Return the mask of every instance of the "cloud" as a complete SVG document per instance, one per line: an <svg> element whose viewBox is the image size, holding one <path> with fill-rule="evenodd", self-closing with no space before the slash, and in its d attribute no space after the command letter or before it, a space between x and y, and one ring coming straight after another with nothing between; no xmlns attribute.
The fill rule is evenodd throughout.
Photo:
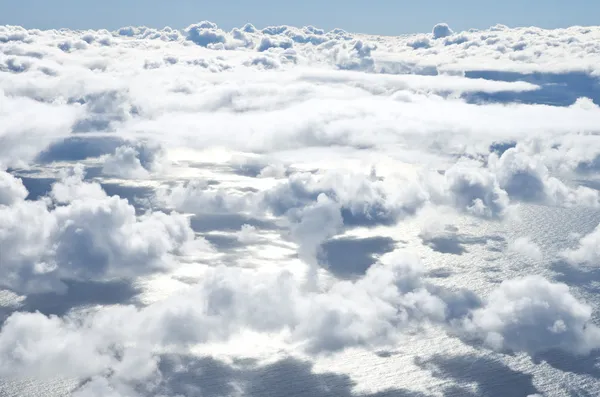
<svg viewBox="0 0 600 397"><path fill-rule="evenodd" d="M158 199L166 205L179 211L198 214L215 213L223 214L240 212L247 213L262 217L271 216L281 217L289 228L290 236L299 246L298 250L300 258L311 265L316 265L321 244L346 228L363 226L392 225L401 219L412 215L428 201L427 192L414 181L393 178L389 180L359 173L354 173L340 170L318 174L299 172L293 173L270 188L259 192L242 192L216 187L197 181L159 191ZM265 165L258 160L236 159L232 163L236 168L241 166L243 174L265 176ZM395 184L404 182L402 188Z"/></svg>
<svg viewBox="0 0 600 397"><path fill-rule="evenodd" d="M505 281L491 293L483 307L474 310L469 318L465 319L462 325L468 334L482 338L487 345L494 349L501 350L505 349L535 354L554 349L560 349L579 354L587 354L592 350L600 347L600 329L591 322L592 308L586 304L579 302L571 293L567 284L553 283L540 276L528 276L523 278Z"/></svg>
<svg viewBox="0 0 600 397"><path fill-rule="evenodd" d="M55 103L44 103L27 98L16 96L7 95L0 89L0 114L5 121L0 128L0 164L5 167L27 165L47 145L55 140L67 135L76 121L77 117L81 114L80 106Z"/></svg>
<svg viewBox="0 0 600 397"><path fill-rule="evenodd" d="M317 258L321 245L328 239L332 237L342 230L343 222L340 205L321 192L317 197L316 202L300 209L294 209L288 213L288 217L291 218L292 224L290 228L291 234L293 239L298 242L299 247L298 252L301 259L310 264L316 265Z"/></svg>
<svg viewBox="0 0 600 397"><path fill-rule="evenodd" d="M336 65L339 69L346 70L352 70L371 71L374 67L374 61L371 55L372 51L376 49L376 46L372 44L363 42L362 40L358 40L349 44L343 43L336 53L335 58Z"/></svg>
<svg viewBox="0 0 600 397"><path fill-rule="evenodd" d="M137 217L133 206L119 196L108 196L98 184L83 182L81 170L55 184L50 195L51 199L43 198L37 201L24 201L22 190L9 206L0 207L0 240L3 250L0 258L3 286L19 293L38 292L48 290L65 290L61 279L88 280L103 280L111 278L132 278L170 267L174 264L169 255L185 253L186 245L203 242L197 241L186 217L181 215L152 212Z"/></svg>
<svg viewBox="0 0 600 397"><path fill-rule="evenodd" d="M14 177L10 174L4 171L0 171L0 205L6 206L10 206L16 203L25 199L28 194L27 190L20 179Z"/></svg>
<svg viewBox="0 0 600 397"><path fill-rule="evenodd" d="M316 175L309 173L294 173L284 182L265 192L263 202L275 215L281 215L295 208L300 208L316 200L320 194L326 194L339 203L345 226L362 225L392 224L401 218L415 213L427 200L427 193L420 185L409 179L397 178L379 179L371 175L341 171L335 171ZM404 182L402 188L394 184Z"/></svg>
<svg viewBox="0 0 600 397"><path fill-rule="evenodd" d="M144 178L148 176L147 170L142 166L138 157L140 155L133 147L122 146L117 149L115 153L106 158L102 170L104 174L110 175L121 176L127 178Z"/></svg>
<svg viewBox="0 0 600 397"><path fill-rule="evenodd" d="M431 45L430 40L429 38L424 36L425 37L419 37L415 38L407 43L408 46L416 50L416 49L425 48L425 49L430 47Z"/></svg>
<svg viewBox="0 0 600 397"><path fill-rule="evenodd" d="M468 163L458 163L446 170L443 177L436 177L431 181L432 189L435 185L435 191L434 200L444 201L449 199L451 205L460 210L475 216L494 218L500 218L507 214L509 207L509 199L507 193L501 189L494 175L486 169L481 167L476 164L472 164ZM436 190L442 187L442 191Z"/></svg>
<svg viewBox="0 0 600 397"><path fill-rule="evenodd" d="M236 235L237 238L241 243L248 244L255 242L259 240L259 238L257 235L257 231L256 227L253 226L248 224L244 224L241 229Z"/></svg>
<svg viewBox="0 0 600 397"><path fill-rule="evenodd" d="M383 256L380 262L369 269L364 278L355 282L337 282L325 291L308 292L288 273L251 273L237 269L217 268L208 269L201 281L188 290L141 309L130 306L116 306L87 313L83 316L47 317L38 313L17 313L8 318L0 332L0 356L11 359L1 361L0 372L5 377L25 376L46 377L50 376L101 377L108 372L110 382L135 383L149 378L155 374L159 350L169 347L177 349L212 340L228 339L248 327L261 332L275 332L287 329L288 337L303 344L306 350L313 353L343 349L348 346L367 345L384 345L396 342L402 330L416 321L437 320L444 317L444 302L424 290L421 279L423 272L418 259L401 252L394 252Z"/></svg>
<svg viewBox="0 0 600 397"><path fill-rule="evenodd" d="M280 40L275 40L267 36L268 37L263 37L257 47L257 51L262 52L272 48L280 48L287 49L292 47L292 41L284 38Z"/></svg>
<svg viewBox="0 0 600 397"><path fill-rule="evenodd" d="M538 261L543 259L543 254L539 246L533 242L527 237L519 237L513 241L508 245L509 250L529 258Z"/></svg>
<svg viewBox="0 0 600 397"><path fill-rule="evenodd" d="M234 192L218 187L211 187L206 181L200 180L193 180L183 184L179 184L171 188L165 189L160 189L157 193L157 200L169 208L173 208L180 212L199 214L212 213L223 213L244 212L252 208L256 199L254 194L239 191Z"/></svg>
<svg viewBox="0 0 600 397"><path fill-rule="evenodd" d="M159 30L142 26L138 27L132 26L126 26L118 29L115 33L116 35L139 39L144 39L168 41L177 41L182 38L182 34L178 30L167 27ZM87 41L89 45L91 41L94 41L93 35L89 35Z"/></svg>
<svg viewBox="0 0 600 397"><path fill-rule="evenodd" d="M598 205L598 192L582 186L572 189L556 178L551 176L547 167L533 155L524 153L519 146L507 150L499 157L494 153L490 154L489 165L496 173L500 185L510 196L524 201L545 202L554 205L562 205L567 206L580 205L593 207Z"/></svg>
<svg viewBox="0 0 600 397"><path fill-rule="evenodd" d="M444 41L444 44L448 46L449 45L457 45L469 42L469 37L466 35L461 33L461 34L454 35L452 31L450 29L450 35L446 37ZM444 35L446 33L438 32L436 33ZM434 35L436 34L435 27L434 29Z"/></svg>
<svg viewBox="0 0 600 397"><path fill-rule="evenodd" d="M577 248L567 250L562 254L568 261L574 264L587 264L595 266L600 265L600 225L591 232L580 239Z"/></svg>
<svg viewBox="0 0 600 397"><path fill-rule="evenodd" d="M447 307L444 300L428 291L422 279L424 273L422 265L416 257L400 250L385 255L357 281L339 281L321 291L306 291L298 281L288 273L259 272L221 267L208 269L200 281L190 288L161 301L140 309L129 306L116 306L88 313L83 317L47 317L37 313L17 313L8 318L0 334L0 355L11 358L9 365L0 366L1 375L12 377L24 375L42 377L59 375L96 378L100 382L135 384L156 376L158 352L167 346L175 350L214 340L227 340L247 328L258 331L275 333L286 330L283 335L302 344L306 351L314 354L342 349L352 346L384 346L397 343L404 330L428 321L439 322L445 320ZM482 337L492 348L521 350L531 354L558 347L570 351L584 353L597 346L599 335L596 327L590 323L591 309L574 298L564 284L553 284L537 275L518 280L507 281L490 295L483 307L476 309L460 323L468 335ZM68 344L55 342L67 340Z"/></svg>
<svg viewBox="0 0 600 397"><path fill-rule="evenodd" d="M435 251L442 253L447 253L457 255L461 255L468 251L463 247L464 239L456 233L458 229L452 226L439 224L435 224L429 224L424 226L419 235L424 244L428 246Z"/></svg>
<svg viewBox="0 0 600 397"><path fill-rule="evenodd" d="M187 39L200 46L207 47L211 44L215 44L219 43L224 44L227 40L224 32L218 28L216 24L208 21L204 21L199 23L188 26L185 31L187 35Z"/></svg>
<svg viewBox="0 0 600 397"><path fill-rule="evenodd" d="M28 371L32 374L37 374L41 377L53 376L51 372L60 369L63 374L83 377L91 375L96 371L101 372L109 366L109 357L98 355L96 350L99 339L91 339L92 335L65 328L63 320L56 317L47 317L39 313L16 313L7 319L0 334L0 355L6 358L0 370L4 376L10 375L15 376L21 371ZM10 343L20 343L23 348L20 354L8 359L11 355ZM76 349L64 349L65 340ZM11 364L19 366L11 368Z"/></svg>
<svg viewBox="0 0 600 397"><path fill-rule="evenodd" d="M165 155L164 149L158 145L145 142L139 142L131 146L121 146L116 149L114 153L107 156L104 161L102 172L107 175L117 176L125 178L138 179L147 178L151 172L160 172L166 169L168 165Z"/></svg>
<svg viewBox="0 0 600 397"><path fill-rule="evenodd" d="M115 31L32 30L0 26L0 204L0 284L20 295L10 307L0 303L4 324L0 332L0 378L73 376L80 383L73 395L150 395L162 392L164 354L243 349L245 355L297 354L315 362L346 350L401 349L407 332L417 347L431 331L440 347L461 348L460 341L443 333L458 333L463 341L483 341L494 350L523 352L532 355L555 349L585 354L598 347L598 332L586 303L588 287L558 284L529 274L530 267L510 267L496 245L478 250L488 239L508 243L507 253L528 256L544 273L558 242L551 226L559 220L562 234L580 230L580 214L597 207L598 131L598 28L541 29L496 27L455 33L445 24L436 25L432 33L389 38L307 27L273 26L258 30L251 24L226 32L207 20L182 30L127 26ZM62 297L73 297L72 289L107 283L133 285L125 303L114 297L49 308ZM563 255L571 263L597 263L597 229ZM528 237L516 238L507 217L516 213L527 219ZM535 385L547 384L545 368L531 367ZM150 206L135 201L141 189ZM25 312L36 308L59 317ZM253 342L265 339L268 347L255 347ZM514 277L497 286L493 279ZM512 358L498 355L498 360L512 364ZM457 227L445 226L448 216Z"/></svg>
<svg viewBox="0 0 600 397"><path fill-rule="evenodd" d="M439 23L434 26L432 32L433 38L436 39L447 37L453 34L454 33L446 23Z"/></svg>
<svg viewBox="0 0 600 397"><path fill-rule="evenodd" d="M22 27L18 26L0 26L0 43L17 42L26 42L31 40L29 36L28 30Z"/></svg>
<svg viewBox="0 0 600 397"><path fill-rule="evenodd" d="M240 29L243 31L249 33L255 33L256 31L256 29L253 24L249 23L247 23Z"/></svg>

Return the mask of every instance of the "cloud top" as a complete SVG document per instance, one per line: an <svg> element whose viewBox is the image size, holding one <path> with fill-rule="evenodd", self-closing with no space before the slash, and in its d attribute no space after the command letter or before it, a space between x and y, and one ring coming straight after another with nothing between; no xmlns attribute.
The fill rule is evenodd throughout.
<svg viewBox="0 0 600 397"><path fill-rule="evenodd" d="M181 30L129 26L116 30L40 30L0 26L0 335L0 378L10 383L18 379L74 378L73 396L140 396L169 394L165 384L188 374L192 384L206 381L183 364L170 369L166 362L223 359L232 374L282 358L307 360L305 372L344 357L345 387L359 394L366 378L384 392L385 376L374 383L366 373L352 373L355 358L401 366L427 380L439 375L413 363L429 362L436 356L464 351L535 383L545 395L576 384L589 386L600 335L594 316L594 267L599 261L597 215L599 200L595 171L600 170L598 58L599 28L544 29L495 27L454 33L447 24L436 24L431 33L390 37L276 24L260 29L250 24L228 31L206 20ZM446 379L426 389L427 393L452 394L446 387L469 387L463 379ZM479 371L470 371L474 384L483 385ZM574 365L570 356L589 356ZM521 359L545 357L544 363Z"/></svg>

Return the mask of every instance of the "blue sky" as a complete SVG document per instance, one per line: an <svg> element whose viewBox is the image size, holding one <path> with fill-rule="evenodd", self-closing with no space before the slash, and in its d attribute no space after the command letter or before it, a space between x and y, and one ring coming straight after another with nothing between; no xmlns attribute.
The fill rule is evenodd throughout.
<svg viewBox="0 0 600 397"><path fill-rule="evenodd" d="M239 0L221 1L177 0L172 1L162 0L0 0L0 24L21 25L30 28L56 28L65 27L77 29L94 28L115 29L122 26L141 25L156 27L170 26L178 29L202 20L211 20L226 30L250 21L258 27L276 24L286 24L300 26L311 24L326 29L340 27L349 31L392 35L405 33L430 31L435 22L448 22L453 29L485 28L498 23L514 26L529 26L534 25L549 28L577 25L598 25L600 12L600 0L458 0L452 1L428 0L424 1L380 0L363 1L353 0L314 0L280 1L268 0L246 1Z"/></svg>

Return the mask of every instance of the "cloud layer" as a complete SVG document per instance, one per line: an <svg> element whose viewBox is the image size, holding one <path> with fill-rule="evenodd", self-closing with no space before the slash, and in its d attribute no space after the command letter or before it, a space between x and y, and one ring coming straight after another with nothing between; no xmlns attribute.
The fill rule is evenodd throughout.
<svg viewBox="0 0 600 397"><path fill-rule="evenodd" d="M409 380L399 390L416 388L411 379L426 379L414 395L438 395L451 386L466 390L466 382L427 383L441 374L424 365L442 354L466 354L528 372L545 394L553 381L575 393L574 383L594 395L593 362L600 347L600 331L595 319L594 268L600 260L597 173L600 156L597 27L550 30L496 26L486 30L457 32L441 22L427 34L385 38L312 27L269 26L261 30L251 24L228 31L206 20L182 30L126 26L116 31L29 30L13 26L0 26L0 303L0 386L28 378L47 381L75 379L64 393L76 396L180 396L185 382L169 383L193 371L191 363L175 368L168 364L222 359L230 362L212 364L231 375L229 394L254 395L247 380L265 369L306 360L301 376L320 378L313 370L329 360L350 373L347 363L365 369L361 359L339 358L354 352L401 365ZM206 389L206 379L192 377L189 394ZM567 359L553 361L552 354L572 356L584 363L569 369ZM117 287L125 289L113 299L102 297Z"/></svg>

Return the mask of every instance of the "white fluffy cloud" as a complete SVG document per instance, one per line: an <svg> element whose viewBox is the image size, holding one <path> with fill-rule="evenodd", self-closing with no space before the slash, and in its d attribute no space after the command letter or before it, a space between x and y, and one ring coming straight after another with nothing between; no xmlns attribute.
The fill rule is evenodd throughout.
<svg viewBox="0 0 600 397"><path fill-rule="evenodd" d="M208 21L204 21L197 24L191 25L184 31L187 33L187 39L201 46L205 47L216 44L224 44L226 40L225 32L219 29L216 24Z"/></svg>
<svg viewBox="0 0 600 397"><path fill-rule="evenodd" d="M163 149L160 146L149 144L145 142L141 142L131 146L121 146L116 149L115 152L109 155L105 158L102 172L107 175L118 176L133 179L140 179L147 178L151 172L162 172L168 166Z"/></svg>
<svg viewBox="0 0 600 397"><path fill-rule="evenodd" d="M0 171L0 205L9 206L15 203L23 200L27 197L28 193L21 180L4 171Z"/></svg>
<svg viewBox="0 0 600 397"><path fill-rule="evenodd" d="M288 214L292 220L291 233L294 240L298 242L299 248L298 252L300 258L309 263L316 264L317 256L321 244L341 231L343 225L340 204L332 200L326 195L321 192L314 203L300 209L294 209Z"/></svg>
<svg viewBox="0 0 600 397"><path fill-rule="evenodd" d="M509 245L509 249L516 253L535 260L540 260L543 258L543 254L539 246L533 242L527 237L520 237L512 241Z"/></svg>
<svg viewBox="0 0 600 397"><path fill-rule="evenodd" d="M288 273L268 274L250 274L246 271L222 268L210 268L199 283L182 293L142 309L131 307L113 307L90 313L83 317L47 317L37 313L16 313L9 318L0 332L0 354L3 358L0 372L4 377L21 375L44 377L57 375L83 377L101 376L111 369L111 382L142 381L155 374L157 355L169 348L179 349L213 340L227 339L248 327L261 332L284 332L286 337L301 343L308 352L334 351L350 346L364 345L383 346L396 342L406 327L425 320L439 321L444 318L445 305L443 301L426 290L422 284L423 269L417 259L399 251L384 257L366 273L365 277L355 282L337 282L324 291L309 292Z"/></svg>
<svg viewBox="0 0 600 397"><path fill-rule="evenodd" d="M454 33L446 23L442 23L435 25L433 28L432 34L434 39L437 39L446 37L451 35Z"/></svg>
<svg viewBox="0 0 600 397"><path fill-rule="evenodd" d="M600 225L591 232L581 238L578 244L578 247L568 250L563 253L564 257L570 262L574 264L586 264L596 266L600 265Z"/></svg>
<svg viewBox="0 0 600 397"><path fill-rule="evenodd" d="M550 175L548 168L534 155L522 152L518 147L509 149L500 156L493 154L489 158L490 167L496 173L500 186L507 191L510 196L520 200L529 201L547 202L553 205L563 205L567 206L580 205L595 207L599 204L598 192L589 188L580 186L573 188L568 187L560 180Z"/></svg>
<svg viewBox="0 0 600 397"><path fill-rule="evenodd" d="M103 172L108 175L113 175L122 176L128 178L144 178L148 176L148 171L142 166L138 157L139 153L134 148L126 146L122 146L116 149L114 154L106 158L103 168Z"/></svg>
<svg viewBox="0 0 600 397"><path fill-rule="evenodd" d="M420 260L400 250L383 257L357 282L339 281L320 291L309 290L292 275L285 272L270 273L218 267L208 269L197 284L162 301L140 309L130 306L112 307L93 312L60 318L44 316L38 313L17 313L8 318L0 334L1 374L5 377L25 376L44 377L60 375L95 379L110 388L122 388L160 377L157 361L160 354L170 350L188 349L198 344L230 339L247 329L270 333L298 343L309 353L330 352L353 346L389 346L401 341L403 332L425 322L444 323L448 308L443 298L429 291L423 280L424 272ZM460 322L461 331L470 337L482 338L491 348L517 350L533 354L557 347L583 355L600 345L600 330L590 322L591 308L575 299L565 285L552 283L538 276L503 282L488 298L482 307L475 309Z"/></svg>
<svg viewBox="0 0 600 397"><path fill-rule="evenodd" d="M484 306L473 311L470 317L464 321L463 326L467 332L480 337L492 348L502 350L524 351L533 354L555 349L560 349L579 354L587 354L592 350L600 347L600 329L591 322L592 307L578 301L571 293L567 285L552 283L539 276L529 276L524 278L506 281L490 294Z"/></svg>
<svg viewBox="0 0 600 397"><path fill-rule="evenodd" d="M255 242L259 240L259 238L257 235L257 231L256 227L253 226L248 224L244 224L236 235L237 239L242 243L251 243Z"/></svg>
<svg viewBox="0 0 600 397"><path fill-rule="evenodd" d="M412 180L392 177L388 180L384 178L380 179L370 174L348 172L340 170L321 174L303 173L292 174L286 181L265 192L262 201L268 208L276 214L284 214L293 209L302 207L314 201L322 193L328 194L340 204L340 209L344 215L344 221L347 225L358 224L382 224L393 223L400 218L414 213L428 198L427 193L416 181Z"/></svg>
<svg viewBox="0 0 600 397"><path fill-rule="evenodd" d="M19 293L25 293L64 289L61 279L98 280L123 277L130 278L173 266L168 254L184 253L186 245L194 243L195 237L187 218L180 215L151 212L138 217L133 206L118 196L108 196L98 184L82 182L80 174L75 174L54 185L51 194L52 199L41 199L37 201L24 201L22 191L13 201L12 206L0 206L0 244L2 248L0 259L3 287L7 287Z"/></svg>
<svg viewBox="0 0 600 397"><path fill-rule="evenodd" d="M473 165L464 165L457 163L445 172L444 178L433 179L432 184L438 189L442 186L442 190L437 192L439 196L438 200L442 201L447 198L460 210L476 216L488 217L492 218L504 216L507 211L509 204L509 199L507 193L501 189L495 177L489 170Z"/></svg>

